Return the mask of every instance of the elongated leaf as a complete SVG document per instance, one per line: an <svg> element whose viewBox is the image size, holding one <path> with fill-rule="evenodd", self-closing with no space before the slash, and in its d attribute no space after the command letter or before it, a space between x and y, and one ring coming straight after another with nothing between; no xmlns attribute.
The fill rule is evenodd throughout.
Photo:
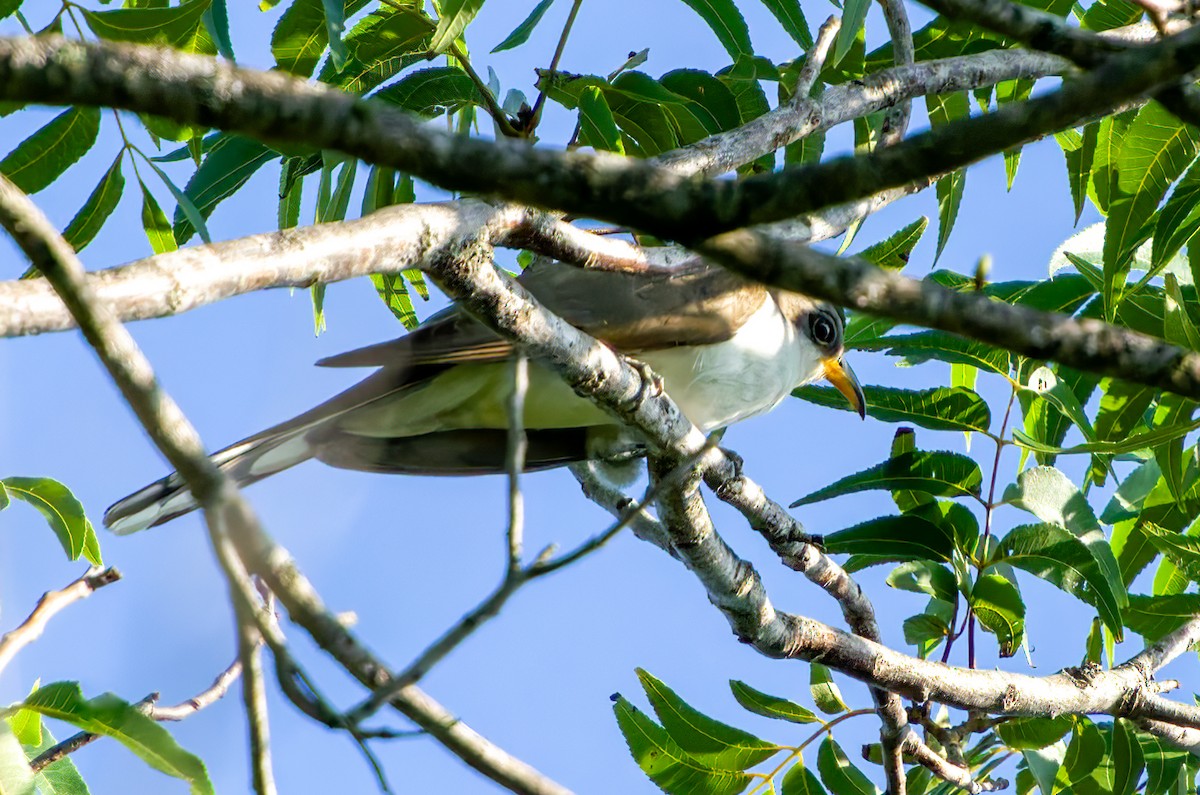
<svg viewBox="0 0 1200 795"><path fill-rule="evenodd" d="M599 150L616 152L620 154L625 154L623 142L611 109L599 88L590 85L580 96L579 108L580 142Z"/></svg>
<svg viewBox="0 0 1200 795"><path fill-rule="evenodd" d="M1008 747L1015 750L1037 749L1044 748L1058 741L1073 728L1077 719L1071 715L1062 715L1053 718L1035 717L1016 717L996 726L996 732Z"/></svg>
<svg viewBox="0 0 1200 795"><path fill-rule="evenodd" d="M325 18L328 43L330 54L330 61L336 70L341 71L345 66L349 56L343 37L345 30L345 11L343 0L323 0L323 7Z"/></svg>
<svg viewBox="0 0 1200 795"><path fill-rule="evenodd" d="M738 771L715 770L690 757L670 738L666 731L624 698L619 696L615 699L614 710L619 727L635 761L646 775L665 792L677 795L700 792L718 795L734 795L745 789L752 779L748 774Z"/></svg>
<svg viewBox="0 0 1200 795"><path fill-rule="evenodd" d="M1033 450L1057 455L1068 454L1096 454L1117 455L1151 449L1166 442L1200 428L1200 420L1179 426L1160 428L1133 434L1123 440L1092 442L1064 448L1039 442L1018 431L1014 431L1013 440L1018 445Z"/></svg>
<svg viewBox="0 0 1200 795"><path fill-rule="evenodd" d="M1107 116L1099 122L1089 196L1101 214L1108 215L1113 200L1118 193L1117 180L1117 160L1126 132L1137 112L1133 110Z"/></svg>
<svg viewBox="0 0 1200 795"><path fill-rule="evenodd" d="M1177 279L1173 273L1165 273L1164 278L1164 336L1170 343L1194 350L1200 350L1200 332L1187 307L1188 306Z"/></svg>
<svg viewBox="0 0 1200 795"><path fill-rule="evenodd" d="M975 391L963 387L939 388L917 391L874 386L867 386L862 389L866 399L865 406L868 416L882 421L911 423L933 430L952 430L987 433L991 423L989 407ZM853 410L842 394L832 387L805 386L792 391L794 396L822 406Z"/></svg>
<svg viewBox="0 0 1200 795"><path fill-rule="evenodd" d="M788 34L806 53L813 45L813 38L809 27L803 13L799 0L760 0L775 17Z"/></svg>
<svg viewBox="0 0 1200 795"><path fill-rule="evenodd" d="M847 494L876 489L914 489L938 496L979 496L982 480L982 475L977 463L969 457L949 452L914 451L888 460L840 480L793 502L790 507L796 507Z"/></svg>
<svg viewBox="0 0 1200 795"><path fill-rule="evenodd" d="M730 770L744 770L757 764L775 753L780 748L746 732L715 720L694 709L663 683L642 669L636 669L639 680L662 725L672 740L694 759L715 769Z"/></svg>
<svg viewBox="0 0 1200 795"><path fill-rule="evenodd" d="M35 782L42 795L90 795L87 785L69 756L60 759L43 768L35 777ZM43 728L41 742L25 747L27 757L31 760L48 750L56 744L55 738L47 729Z"/></svg>
<svg viewBox="0 0 1200 795"><path fill-rule="evenodd" d="M1065 754L1065 750L1060 743L1041 749L1026 750L1021 753L1029 770L1041 793L1048 793L1053 792L1052 786Z"/></svg>
<svg viewBox="0 0 1200 795"><path fill-rule="evenodd" d="M945 638L951 635L953 631L946 619L940 616L927 613L923 613L905 619L902 625L903 638L907 644L919 646L918 655L923 658L927 653Z"/></svg>
<svg viewBox="0 0 1200 795"><path fill-rule="evenodd" d="M1150 230L1142 231L1169 187L1196 155L1197 145L1194 129L1182 123L1153 100L1141 109L1128 129L1117 158L1118 175L1117 186L1119 193L1112 201L1106 228L1104 246L1104 302L1106 319L1115 319L1117 299L1123 288L1134 250L1148 237Z"/></svg>
<svg viewBox="0 0 1200 795"><path fill-rule="evenodd" d="M278 68L286 72L303 77L310 77L329 43L328 30L323 0L294 0L280 18L272 33L271 50ZM367 4L368 0L345 0L343 18L350 18Z"/></svg>
<svg viewBox="0 0 1200 795"><path fill-rule="evenodd" d="M235 135L227 135L212 148L183 190L203 219L207 219L221 202L238 191L260 167L279 156L273 150L253 139ZM177 207L173 223L173 232L177 243L182 244L191 238L196 231L192 221L182 207Z"/></svg>
<svg viewBox="0 0 1200 795"><path fill-rule="evenodd" d="M99 132L100 112L95 108L73 108L63 112L23 141L0 162L0 172L26 194L33 194L49 186L94 145Z"/></svg>
<svg viewBox="0 0 1200 795"><path fill-rule="evenodd" d="M954 226L965 189L966 171L960 170L940 179L935 186L939 211L939 231L934 263L940 258ZM965 91L928 95L926 100L931 126L938 127L968 117L970 113L970 101Z"/></svg>
<svg viewBox="0 0 1200 795"><path fill-rule="evenodd" d="M206 30L213 41L220 55L230 61L236 60L230 35L227 0L211 0L210 5L203 18Z"/></svg>
<svg viewBox="0 0 1200 795"><path fill-rule="evenodd" d="M858 256L888 270L897 271L902 270L907 264L912 251L920 240L928 225L928 218L924 216L902 228L884 240L872 245L858 253Z"/></svg>
<svg viewBox="0 0 1200 795"><path fill-rule="evenodd" d="M526 19L515 28L501 43L491 50L492 54L514 48L526 42L554 0L542 0L534 8Z"/></svg>
<svg viewBox="0 0 1200 795"><path fill-rule="evenodd" d="M22 0L0 0L0 19L4 19L6 17L15 13L21 6Z"/></svg>
<svg viewBox="0 0 1200 795"><path fill-rule="evenodd" d="M0 721L0 793L7 795L36 795L34 776L19 742L5 721Z"/></svg>
<svg viewBox="0 0 1200 795"><path fill-rule="evenodd" d="M152 249L156 255L177 249L178 245L175 240L170 222L153 195L139 177L139 184L143 198L141 214L142 225Z"/></svg>
<svg viewBox="0 0 1200 795"><path fill-rule="evenodd" d="M67 487L57 481L48 478L11 477L3 479L3 483L8 496L26 502L40 512L49 524L70 560L75 560L82 556L96 566L102 563L98 540L92 525L86 516L83 506Z"/></svg>
<svg viewBox="0 0 1200 795"><path fill-rule="evenodd" d="M178 6L155 8L127 8L96 12L80 8L88 26L97 37L107 40L162 45L187 52L216 55L217 49L204 24L204 16L211 6L211 0L191 0Z"/></svg>
<svg viewBox="0 0 1200 795"><path fill-rule="evenodd" d="M1010 531L998 545L1002 555L998 560L1033 574L1095 607L1107 627L1117 636L1121 637L1122 611L1128 599L1124 587L1114 588L1090 550L1080 539L1061 527L1051 524L1019 526Z"/></svg>
<svg viewBox="0 0 1200 795"><path fill-rule="evenodd" d="M1166 265L1184 246L1189 244L1200 230L1200 165L1194 162L1184 174L1160 212L1154 229L1152 249L1152 272Z"/></svg>
<svg viewBox="0 0 1200 795"><path fill-rule="evenodd" d="M1177 629L1200 614L1200 594L1192 593L1178 593L1164 596L1129 595L1129 604L1123 613L1125 624L1128 628L1140 635L1149 643L1156 641Z"/></svg>
<svg viewBox="0 0 1200 795"><path fill-rule="evenodd" d="M344 38L349 57L341 70L334 67L332 59L325 62L317 79L356 94L363 94L394 76L407 67L422 60L433 28L433 22L422 16L381 9L364 17Z"/></svg>
<svg viewBox="0 0 1200 795"><path fill-rule="evenodd" d="M427 118L432 118L477 101L478 93L474 84L464 71L455 67L432 67L413 72L399 81L380 90L373 97L396 105L408 111Z"/></svg>
<svg viewBox="0 0 1200 795"><path fill-rule="evenodd" d="M1171 561L1188 577L1195 582L1200 581L1200 537L1191 536L1173 532L1152 523L1145 523L1141 528L1152 545Z"/></svg>
<svg viewBox="0 0 1200 795"><path fill-rule="evenodd" d="M831 553L853 553L873 556L875 562L912 560L917 559L941 561L949 560L955 547L955 537L953 532L945 527L915 515L881 517L825 536L825 547Z"/></svg>
<svg viewBox="0 0 1200 795"><path fill-rule="evenodd" d="M856 768L831 736L826 735L820 746L818 753L818 769L824 782L835 795L879 795L879 791L861 771Z"/></svg>
<svg viewBox="0 0 1200 795"><path fill-rule="evenodd" d="M1164 795L1172 785L1177 782L1182 772L1182 768L1189 755L1166 744L1166 742L1155 736L1145 732L1138 732L1136 737L1143 753L1147 778L1143 792L1147 795Z"/></svg>
<svg viewBox="0 0 1200 795"><path fill-rule="evenodd" d="M1094 773L1107 755L1106 743L1098 728L1088 718L1075 718L1071 733L1071 739L1066 751L1062 765L1056 773L1055 782L1069 788Z"/></svg>
<svg viewBox="0 0 1200 795"><path fill-rule="evenodd" d="M917 364L932 360L965 364L1004 375L1009 373L1009 354L1005 351L941 331L925 331L910 334L894 335L855 343L854 347L861 350L883 350L887 355L904 357L908 364Z"/></svg>
<svg viewBox="0 0 1200 795"><path fill-rule="evenodd" d="M1137 788L1138 783L1145 768L1145 760L1132 723L1126 718L1116 718L1112 739L1112 756L1114 768L1114 780L1113 795L1131 795Z"/></svg>
<svg viewBox="0 0 1200 795"><path fill-rule="evenodd" d="M1152 459L1146 461L1128 475L1118 488L1100 516L1100 521L1106 524L1112 525L1118 522L1137 517L1141 511L1147 497L1160 479L1161 471L1157 462Z"/></svg>
<svg viewBox="0 0 1200 795"><path fill-rule="evenodd" d="M92 241L119 202L124 188L124 177L121 169L125 151L122 149L78 212L68 225L62 236L79 252Z"/></svg>
<svg viewBox="0 0 1200 795"><path fill-rule="evenodd" d="M1081 133L1073 129L1062 131L1055 136L1063 152L1066 163L1069 187L1075 211L1075 223L1077 224L1082 213L1087 194L1096 147L1099 122L1093 122L1084 126Z"/></svg>
<svg viewBox="0 0 1200 795"><path fill-rule="evenodd" d="M865 40L865 23L867 12L871 6L869 0L845 0L843 7L843 21L834 44L834 49L831 59L831 66L844 66L843 61L847 60L847 56L860 42Z"/></svg>
<svg viewBox="0 0 1200 795"><path fill-rule="evenodd" d="M818 663L810 663L810 691L815 704L823 712L827 714L838 714L849 710L843 699L839 688L833 679L831 671L825 666Z"/></svg>
<svg viewBox="0 0 1200 795"><path fill-rule="evenodd" d="M819 722L819 718L810 710L787 699L767 694L754 688L739 680L730 680L730 687L735 698L742 707L755 714L801 724Z"/></svg>
<svg viewBox="0 0 1200 795"><path fill-rule="evenodd" d="M753 55L753 48L745 21L733 0L683 0L683 2L695 11L708 25L732 59L736 61L739 57Z"/></svg>
<svg viewBox="0 0 1200 795"><path fill-rule="evenodd" d="M135 707L111 694L105 694L85 701L77 682L57 682L41 688L26 699L22 706L50 717L65 721L83 730L114 738L156 770L188 782L193 795L207 795L214 792L203 763L198 758L181 748L166 730Z"/></svg>
<svg viewBox="0 0 1200 795"><path fill-rule="evenodd" d="M985 573L978 578L971 592L970 605L974 614L984 628L996 635L999 643L999 653L1001 657L1011 657L1024 640L1024 628L1025 606L1014 583L999 574Z"/></svg>
<svg viewBox="0 0 1200 795"><path fill-rule="evenodd" d="M430 51L439 54L446 51L463 33L466 28L478 13L483 4L483 0L443 0L440 6L440 16L436 29L430 42Z"/></svg>

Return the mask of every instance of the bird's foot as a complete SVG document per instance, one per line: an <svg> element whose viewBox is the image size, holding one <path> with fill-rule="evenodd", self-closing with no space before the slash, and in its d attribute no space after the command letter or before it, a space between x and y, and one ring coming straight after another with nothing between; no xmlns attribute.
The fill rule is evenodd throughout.
<svg viewBox="0 0 1200 795"><path fill-rule="evenodd" d="M734 467L734 478L741 478L743 474L744 458L729 448L721 447L719 449Z"/></svg>
<svg viewBox="0 0 1200 795"><path fill-rule="evenodd" d="M629 356L623 356L624 361L635 369L641 378L641 382L637 393L629 402L629 410L637 410L646 400L657 398L665 392L665 386L663 378L652 370L648 364L644 362Z"/></svg>

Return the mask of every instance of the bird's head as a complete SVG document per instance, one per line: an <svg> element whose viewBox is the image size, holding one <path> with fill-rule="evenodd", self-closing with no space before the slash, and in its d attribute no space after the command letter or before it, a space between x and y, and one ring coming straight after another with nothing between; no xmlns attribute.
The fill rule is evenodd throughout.
<svg viewBox="0 0 1200 795"><path fill-rule="evenodd" d="M841 309L832 304L813 300L800 295L783 293L777 297L786 312L794 318L800 333L816 348L821 369L813 374L814 378L822 376L843 394L857 413L865 420L865 398L858 380L850 366L844 360L844 338L845 320Z"/></svg>

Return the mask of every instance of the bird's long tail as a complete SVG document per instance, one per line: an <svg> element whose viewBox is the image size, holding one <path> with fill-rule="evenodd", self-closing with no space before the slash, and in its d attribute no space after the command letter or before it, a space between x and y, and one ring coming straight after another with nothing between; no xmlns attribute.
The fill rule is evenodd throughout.
<svg viewBox="0 0 1200 795"><path fill-rule="evenodd" d="M237 443L213 455L211 460L241 487L305 461L315 454L308 437L309 428L301 427L282 433L266 432ZM199 507L178 473L172 473L109 506L103 518L104 524L117 534L128 534L160 524L194 510Z"/></svg>

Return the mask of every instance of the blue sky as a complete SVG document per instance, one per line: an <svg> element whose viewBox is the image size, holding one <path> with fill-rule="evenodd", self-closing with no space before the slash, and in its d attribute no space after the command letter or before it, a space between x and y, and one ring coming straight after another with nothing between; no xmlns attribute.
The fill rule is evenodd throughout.
<svg viewBox="0 0 1200 795"><path fill-rule="evenodd" d="M612 715L609 696L618 690L642 704L633 668L643 666L703 710L780 743L798 743L810 732L750 715L737 708L725 684L732 677L809 704L807 665L764 659L736 641L693 577L675 561L626 533L598 555L529 587L428 676L422 686L476 730L578 792L654 792L628 756ZM504 564L504 483L501 478L439 479L375 476L308 464L255 486L249 493L268 529L291 550L332 608L356 612L360 635L385 659L400 668L496 585ZM159 690L164 703L176 703L206 686L235 653L230 608L201 524L194 515L132 538L101 537L105 557L126 579L63 613L0 679L0 699L17 700L36 680L80 679L88 696L110 690L132 701ZM214 450L298 412L350 384L356 373L310 367L320 357L399 335L400 329L366 280L331 286L327 301L328 332L314 339L309 299L303 292L267 291L131 328L165 384ZM45 475L64 481L80 496L95 522L107 504L164 473L166 469L77 333L4 340L0 354L0 475ZM994 279L1041 278L1052 249L1071 233L1073 217L1061 153L1053 141L1027 146L1015 187L1007 194L999 158L972 169L958 224L939 265L970 273L979 254L992 254ZM790 400L771 414L734 427L724 441L746 458L747 472L782 503L886 457L895 426ZM586 0L561 65L568 71L607 73L634 50L651 49L645 69L653 76L683 66L716 70L728 57L703 22L678 0ZM271 711L276 773L283 792L372 791L372 775L352 743L301 716L272 689ZM42 591L69 583L84 567L67 563L36 513L16 506L0 516L0 626L11 627L24 616ZM516 51L487 55L535 3L491 0L469 32L477 69L495 68L504 88L531 89L534 67L545 67L570 3L557 2L529 43ZM553 542L568 548L607 526L608 516L584 499L569 474L554 472L525 477L529 551ZM1045 674L1079 661L1090 615L1082 606L1030 577L1023 579L1036 672ZM220 792L248 789L244 722L235 696L172 728L180 743L204 757ZM777 607L842 625L836 605L777 560L739 516L709 498L718 527L732 547L757 566ZM417 739L375 745L397 792L493 792L493 786L429 740ZM104 741L74 757L95 793L185 790ZM270 165L214 214L208 226L217 240L275 229L277 173ZM65 226L120 145L109 114L94 152L36 199L53 220ZM82 259L91 268L111 267L151 253L140 228L136 188L127 188L124 202ZM805 507L796 514L812 532L832 532L891 510L886 495L865 494ZM281 9L262 14L242 0L230 4L235 49L243 65L269 67L268 38ZM949 366L933 364L903 370L881 355L858 354L851 362L864 383L917 387L947 383ZM901 647L900 621L923 608L923 599L884 587L884 566L859 577L876 603L886 640ZM876 241L922 214L937 218L932 191L888 208L865 223L853 250ZM355 703L362 692L291 628L288 635L327 694L342 707ZM764 7L743 3L757 51L779 62L798 54ZM0 150L8 150L55 111L37 111L0 119ZM876 719L864 716L835 733L855 758L857 745L877 738ZM575 120L551 104L541 139L548 144L565 141ZM14 279L27 267L6 239L0 243L0 274ZM964 449L962 434L918 432L924 448ZM931 269L933 226L908 267L918 277ZM998 418L1008 391L984 377L980 385ZM816 0L805 6L813 29L834 9ZM865 687L842 680L851 706L868 705ZM999 530L1026 521L1009 508L997 515ZM991 444L977 438L974 451L989 472ZM1001 484L1015 476L1016 455L1001 460ZM35 27L52 4L25 3ZM980 665L995 664L994 643L984 636ZM869 33L877 41L884 26L872 10ZM1117 655L1125 658L1141 647L1135 636ZM845 131L831 137L831 148L849 146ZM381 722L404 729L403 719L387 714ZM1028 671L1021 657L1003 666ZM311 221L312 184L303 217Z"/></svg>

